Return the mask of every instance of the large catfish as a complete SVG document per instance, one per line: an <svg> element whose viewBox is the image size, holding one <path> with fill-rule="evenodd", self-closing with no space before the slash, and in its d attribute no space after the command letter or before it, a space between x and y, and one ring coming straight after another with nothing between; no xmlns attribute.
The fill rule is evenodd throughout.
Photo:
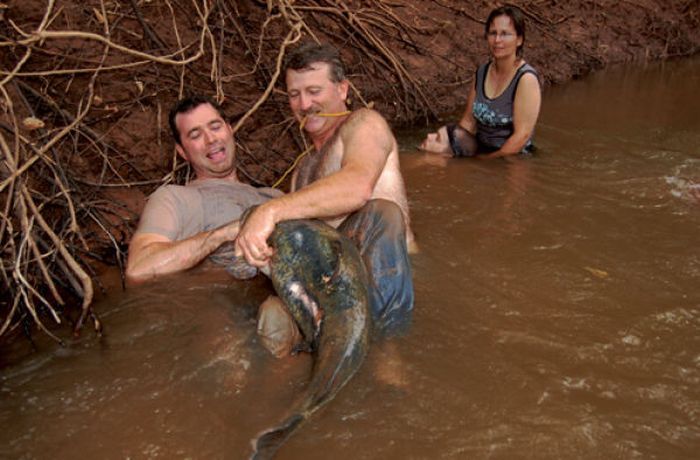
<svg viewBox="0 0 700 460"><path fill-rule="evenodd" d="M278 223L268 242L275 249L270 268L270 277L277 292L288 307L304 337L304 347L315 354L312 375L307 389L291 410L289 415L278 425L262 432L252 441L253 451L251 458L257 459L270 458L294 431L310 416L326 403L331 400L356 372L365 358L368 347L368 332L370 324L368 288L368 276L358 250L350 240L325 223L313 220L298 220Z"/></svg>

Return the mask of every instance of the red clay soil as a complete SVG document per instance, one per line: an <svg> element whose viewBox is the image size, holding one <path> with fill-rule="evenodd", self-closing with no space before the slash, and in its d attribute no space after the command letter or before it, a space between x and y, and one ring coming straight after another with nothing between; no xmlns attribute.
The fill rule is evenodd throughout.
<svg viewBox="0 0 700 460"><path fill-rule="evenodd" d="M700 50L700 1L655 1L651 0L595 1L553 1L513 2L520 5L528 20L524 56L540 73L546 85L563 83L614 63L639 62L685 56L696 53ZM473 69L487 59L483 19L497 2L484 2L474 11L473 2L428 0L414 3L425 17L437 24L444 23L444 29L423 42L429 51L419 56L407 56L431 94L439 101L438 112L452 111L464 101L467 84L459 84L459 80L471 79ZM466 12L466 3L472 4Z"/></svg>

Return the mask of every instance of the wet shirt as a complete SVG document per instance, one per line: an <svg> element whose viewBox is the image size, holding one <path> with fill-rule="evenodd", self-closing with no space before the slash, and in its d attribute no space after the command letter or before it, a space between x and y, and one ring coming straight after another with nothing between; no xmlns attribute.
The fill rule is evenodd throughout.
<svg viewBox="0 0 700 460"><path fill-rule="evenodd" d="M486 97L484 88L485 79L490 62L480 66L477 71L476 78L476 97L473 104L473 115L477 123L477 139L480 145L491 150L498 150L513 133L513 104L519 80L525 73L531 73L537 76L535 69L527 63L520 66L507 88L497 97L493 99ZM532 144L532 138L528 140L523 150L528 150Z"/></svg>
<svg viewBox="0 0 700 460"><path fill-rule="evenodd" d="M212 230L239 218L248 207L261 204L274 197L282 195L281 191L270 188L256 188L250 185L223 179L207 179L194 181L184 186L174 185L166 185L159 188L150 196L141 216L137 233L154 233L162 235L173 241L185 239L203 231Z"/></svg>

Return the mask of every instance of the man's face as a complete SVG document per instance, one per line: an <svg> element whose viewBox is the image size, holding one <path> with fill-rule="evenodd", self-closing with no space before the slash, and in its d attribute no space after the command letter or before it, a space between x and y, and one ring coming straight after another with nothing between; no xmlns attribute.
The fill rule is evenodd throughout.
<svg viewBox="0 0 700 460"><path fill-rule="evenodd" d="M420 149L426 151L440 153L448 153L452 150L449 144L449 139L446 126L441 126L437 132L427 134L427 136L420 146Z"/></svg>
<svg viewBox="0 0 700 460"><path fill-rule="evenodd" d="M204 103L185 113L178 114L175 119L175 123L180 134L181 144L176 144L176 150L182 157L192 165L198 179L213 178L225 178L235 174L235 144L231 127L210 104Z"/></svg>
<svg viewBox="0 0 700 460"><path fill-rule="evenodd" d="M346 79L337 83L330 80L330 65L323 62L313 63L311 69L304 69L297 71L291 69L287 70L286 79L287 90L291 109L297 120L301 123L305 117L304 129L312 136L321 136L337 124L333 117L326 117L314 116L318 113L337 113L347 110L346 102L349 83Z"/></svg>

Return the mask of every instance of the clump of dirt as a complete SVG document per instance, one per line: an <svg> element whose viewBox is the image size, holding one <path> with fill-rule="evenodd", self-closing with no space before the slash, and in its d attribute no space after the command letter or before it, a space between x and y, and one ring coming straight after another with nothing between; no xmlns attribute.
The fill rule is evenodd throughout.
<svg viewBox="0 0 700 460"><path fill-rule="evenodd" d="M126 248L145 197L162 183L186 181L188 170L173 153L168 124L168 111L177 99L190 92L210 95L222 102L237 132L240 177L256 185L272 185L282 176L305 145L301 133L288 112L280 63L288 49L303 38L333 43L342 51L354 88L352 99L355 106L372 103L395 126L432 122L463 107L475 67L487 59L483 21L498 2L451 0L351 0L337 1L315 0L206 0L194 2L135 0L124 2L110 0L66 1L12 0L0 4L0 45L2 49L0 96L0 232L3 262L3 293L0 310L7 319L0 335L28 313L16 305L57 304L60 291L70 291L83 300L99 264L123 263ZM700 0L594 0L578 2L532 0L515 2L528 18L525 58L538 69L545 85L562 83L613 63L636 62L687 56L700 51ZM37 292L27 286L42 286Z"/></svg>

